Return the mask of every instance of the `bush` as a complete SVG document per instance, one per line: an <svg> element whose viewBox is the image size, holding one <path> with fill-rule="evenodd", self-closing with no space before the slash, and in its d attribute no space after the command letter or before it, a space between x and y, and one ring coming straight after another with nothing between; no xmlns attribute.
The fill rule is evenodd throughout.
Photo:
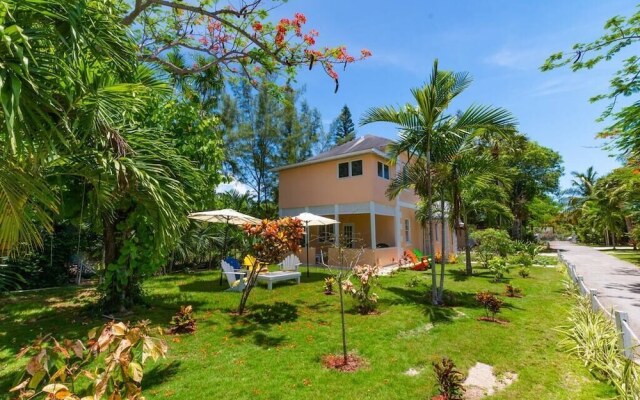
<svg viewBox="0 0 640 400"><path fill-rule="evenodd" d="M522 290L519 288L509 284L507 284L506 287L505 295L508 297L522 297Z"/></svg>
<svg viewBox="0 0 640 400"><path fill-rule="evenodd" d="M475 250L478 257L486 269L489 265L489 261L493 258L499 256L505 258L512 249L513 243L506 231L491 229L486 229L471 233L471 238L477 242L477 245Z"/></svg>
<svg viewBox="0 0 640 400"><path fill-rule="evenodd" d="M521 267L518 271L518 274L523 278L527 278L530 276L530 272L529 268L525 267Z"/></svg>
<svg viewBox="0 0 640 400"><path fill-rule="evenodd" d="M558 258L553 256L541 256L539 255L534 258L534 262L535 264L546 265L556 265L558 262Z"/></svg>
<svg viewBox="0 0 640 400"><path fill-rule="evenodd" d="M494 257L489 262L489 271L493 274L494 278L494 282L499 282L503 279L505 274L509 272L509 268L504 258L500 257Z"/></svg>
<svg viewBox="0 0 640 400"><path fill-rule="evenodd" d="M336 281L334 277L330 276L331 277L326 277L324 280L324 293L328 295L330 295L334 294L334 290L333 285L334 285Z"/></svg>
<svg viewBox="0 0 640 400"><path fill-rule="evenodd" d="M351 282L349 278L343 282L343 290L351 294L357 303L357 308L359 313L365 315L375 311L378 297L375 293L371 293L371 289L374 283L374 279L378 278L379 267L367 265L360 266L355 266L353 270L353 274L357 278L358 288Z"/></svg>
<svg viewBox="0 0 640 400"><path fill-rule="evenodd" d="M196 331L196 321L193 317L192 305L187 306L181 306L180 310L171 318L170 324L169 333L174 334L192 333Z"/></svg>
<svg viewBox="0 0 640 400"><path fill-rule="evenodd" d="M417 287L423 283L422 279L418 275L414 276L406 283L406 286L410 288L414 288Z"/></svg>
<svg viewBox="0 0 640 400"><path fill-rule="evenodd" d="M19 352L18 357L30 356L18 384L9 391L18 393L19 398L34 398L38 394L44 394L47 399L107 398L112 399L142 399L143 366L147 358L157 359L165 356L167 349L165 342L150 335L151 330L148 326L148 321L144 321L132 326L127 324L111 322L106 324L99 333L97 329L89 331L88 340L85 344L80 340L57 340L50 335L40 337Z"/></svg>
<svg viewBox="0 0 640 400"><path fill-rule="evenodd" d="M523 252L519 252L516 254L508 257L508 263L514 266L525 267L531 267L533 264L533 257L528 254L529 253Z"/></svg>
<svg viewBox="0 0 640 400"><path fill-rule="evenodd" d="M459 259L458 258L457 254L453 253L449 253L447 260L447 263L453 264L457 263Z"/></svg>
<svg viewBox="0 0 640 400"><path fill-rule="evenodd" d="M459 400L463 399L465 390L462 384L463 384L464 376L456 367L452 360L443 357L442 360L438 362L434 362L433 365L434 371L436 375L439 395L439 399L446 400Z"/></svg>
<svg viewBox="0 0 640 400"><path fill-rule="evenodd" d="M475 297L476 301L481 304L484 308L486 317L489 318L489 314L491 314L490 318L495 321L495 316L500 310L503 304L503 301L493 294L487 291L483 291L477 293Z"/></svg>

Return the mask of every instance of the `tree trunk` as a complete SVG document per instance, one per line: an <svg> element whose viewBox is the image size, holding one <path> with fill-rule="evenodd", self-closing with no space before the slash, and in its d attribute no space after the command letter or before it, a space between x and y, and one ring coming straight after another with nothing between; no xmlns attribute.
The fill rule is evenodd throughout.
<svg viewBox="0 0 640 400"><path fill-rule="evenodd" d="M343 357L344 364L346 365L348 360L347 344L346 335L346 328L344 308L344 304L342 282L342 276L343 272L341 271L338 275L338 285L340 300L341 323L342 333Z"/></svg>
<svg viewBox="0 0 640 400"><path fill-rule="evenodd" d="M469 230L465 220L464 232L465 236L465 253L466 275L471 276L473 272L471 260L471 247L470 243Z"/></svg>
<svg viewBox="0 0 640 400"><path fill-rule="evenodd" d="M438 294L438 301L441 305L443 302L444 280L446 258L446 249L445 226L446 219L445 216L445 209L444 190L441 190L440 208L441 216L441 259L440 278L440 282Z"/></svg>
<svg viewBox="0 0 640 400"><path fill-rule="evenodd" d="M433 254L434 249L433 230L433 212L432 214L433 205L432 187L431 170L430 136L427 139L427 160L426 164L427 174L427 196L428 218L429 251L429 262L432 272L432 286L431 290L432 294L432 304L437 306L438 302L437 270L436 272Z"/></svg>

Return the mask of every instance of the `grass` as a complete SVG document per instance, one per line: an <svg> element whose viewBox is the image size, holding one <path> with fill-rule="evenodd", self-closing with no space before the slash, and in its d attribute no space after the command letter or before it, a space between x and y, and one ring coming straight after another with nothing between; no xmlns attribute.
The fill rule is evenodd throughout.
<svg viewBox="0 0 640 400"><path fill-rule="evenodd" d="M636 250L624 249L626 250L615 250L605 251L605 253L611 255L624 261L630 262L640 267L640 251Z"/></svg>
<svg viewBox="0 0 640 400"><path fill-rule="evenodd" d="M180 305L193 304L198 322L198 331L192 335L168 338L170 353L166 360L146 363L143 387L147 398L191 399L196 398L241 399L424 399L435 393L431 363L444 355L451 358L463 373L478 361L494 365L498 372L514 371L520 376L513 385L491 399L592 399L613 397L615 393L611 387L594 379L577 359L558 350L557 345L560 335L554 328L564 324L573 300L563 294L562 273L553 268L531 268L531 278L521 279L512 271L510 283L523 289L525 297L514 299L504 297L505 307L499 317L511 322L507 325L477 321L484 311L473 300L476 291L504 292L505 284L491 283L486 269L470 279L464 275L462 264L448 267L446 286L455 303L455 307L432 307L425 298L430 273L407 271L381 278L374 290L380 297L380 315L361 316L353 312L351 299L347 300L348 309L347 320L349 348L369 361L368 369L353 373L342 373L322 368L320 361L321 355L340 352L339 297L322 294L324 270L314 270L308 279L304 273L302 284L279 283L269 292L263 286L255 289L249 301L250 314L242 318L229 314L237 305L240 294L224 292L225 287L218 286L218 274L213 272L155 277L145 284L151 308L137 308L132 318L148 319L165 327ZM20 364L14 357L20 347L40 333L52 333L57 337L79 337L104 321L94 316L92 305L97 297L93 290L70 288L0 297L0 393L5 393L15 380ZM410 368L425 369L420 375L411 378L403 373ZM406 284L417 275L422 282L411 288Z"/></svg>

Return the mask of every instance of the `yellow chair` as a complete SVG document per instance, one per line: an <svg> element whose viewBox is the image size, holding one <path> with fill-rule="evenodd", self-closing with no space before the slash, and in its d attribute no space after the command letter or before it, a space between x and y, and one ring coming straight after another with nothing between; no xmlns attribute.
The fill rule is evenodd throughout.
<svg viewBox="0 0 640 400"><path fill-rule="evenodd" d="M251 271L255 268L259 268L258 273L264 273L269 272L268 265L269 264L263 263L259 263L261 262L256 263L256 259L254 256L248 255L244 258L243 263L243 267L250 271Z"/></svg>

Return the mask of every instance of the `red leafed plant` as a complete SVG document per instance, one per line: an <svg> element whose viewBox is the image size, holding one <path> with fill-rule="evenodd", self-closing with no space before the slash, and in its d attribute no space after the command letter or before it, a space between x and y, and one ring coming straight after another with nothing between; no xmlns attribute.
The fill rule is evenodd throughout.
<svg viewBox="0 0 640 400"><path fill-rule="evenodd" d="M465 390L463 384L464 376L456 367L452 360L443 357L442 360L438 362L434 362L433 365L437 380L439 395L432 399L445 400L459 400L463 398Z"/></svg>
<svg viewBox="0 0 640 400"><path fill-rule="evenodd" d="M475 297L477 302L484 306L485 312L485 320L496 321L495 315L499 312L503 304L502 300L493 294L487 291L483 291L477 293ZM491 315L489 318L489 313Z"/></svg>
<svg viewBox="0 0 640 400"><path fill-rule="evenodd" d="M237 311L239 315L243 313L250 293L256 282L260 268L257 268L257 264L273 264L279 262L289 254L297 252L300 246L300 242L304 233L304 228L301 221L296 218L287 217L277 220L264 220L258 225L245 225L244 229L253 241L252 248L256 264L249 272L244 290L243 290L239 307Z"/></svg>
<svg viewBox="0 0 640 400"><path fill-rule="evenodd" d="M169 333L173 334L192 333L196 332L196 319L193 318L193 310L191 304L186 306L181 306L179 311L171 318L170 324Z"/></svg>
<svg viewBox="0 0 640 400"><path fill-rule="evenodd" d="M49 335L38 338L32 344L21 349L17 357L31 356L19 381L9 392L15 392L19 399L31 399L43 395L48 399L75 399L84 398L99 399L105 396L110 399L142 399L142 390L143 366L147 358L157 359L166 355L167 347L164 341L150 335L151 329L146 320L131 326L121 322L109 322L98 332L95 328L90 331L86 343L79 340L67 340L59 341ZM80 379L88 380L89 384L77 385ZM163 333L158 329L158 335Z"/></svg>

